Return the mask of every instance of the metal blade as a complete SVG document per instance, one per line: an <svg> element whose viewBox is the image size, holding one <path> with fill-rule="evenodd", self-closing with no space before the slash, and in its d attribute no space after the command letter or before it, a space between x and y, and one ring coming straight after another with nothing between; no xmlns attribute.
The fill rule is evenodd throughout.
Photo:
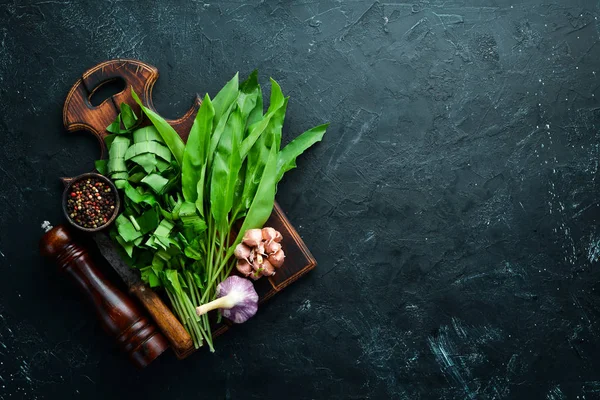
<svg viewBox="0 0 600 400"><path fill-rule="evenodd" d="M102 233L98 233L93 235L95 241L102 255L118 274L127 285L129 287L140 281L139 277L123 260L118 253L114 244L106 234Z"/></svg>

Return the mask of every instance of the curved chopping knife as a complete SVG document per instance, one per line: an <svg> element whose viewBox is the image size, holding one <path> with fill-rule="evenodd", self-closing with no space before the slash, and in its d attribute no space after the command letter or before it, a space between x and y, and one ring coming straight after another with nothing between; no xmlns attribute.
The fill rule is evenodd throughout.
<svg viewBox="0 0 600 400"><path fill-rule="evenodd" d="M110 239L106 234L100 233L95 233L93 237L102 255L119 275L129 288L129 291L138 298L144 307L152 317L170 343L173 349L179 358L183 358L195 350L191 337L181 324L156 293L145 284L139 277L121 258Z"/></svg>

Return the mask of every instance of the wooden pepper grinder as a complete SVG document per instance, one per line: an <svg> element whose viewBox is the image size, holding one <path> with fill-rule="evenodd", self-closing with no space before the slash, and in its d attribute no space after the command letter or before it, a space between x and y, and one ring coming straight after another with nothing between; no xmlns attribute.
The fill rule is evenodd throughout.
<svg viewBox="0 0 600 400"><path fill-rule="evenodd" d="M156 328L131 299L105 279L94 263L86 250L82 247L75 243L67 228L61 225L53 228L47 220L41 227L47 231L40 241L40 250L41 254L55 261L59 267L59 271L67 274L87 297L93 305L103 328L106 332L115 338L120 348L127 353L130 359L137 367L142 368L146 366L166 350L170 346L165 338Z"/></svg>

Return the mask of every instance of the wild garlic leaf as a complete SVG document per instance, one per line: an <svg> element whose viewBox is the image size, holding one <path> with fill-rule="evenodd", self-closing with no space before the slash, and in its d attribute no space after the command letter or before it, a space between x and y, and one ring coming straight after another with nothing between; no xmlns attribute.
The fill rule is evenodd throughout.
<svg viewBox="0 0 600 400"><path fill-rule="evenodd" d="M248 132L246 136L243 140L240 147L240 154L243 160L247 156L249 151L255 144L267 127L273 114L274 113L268 113L265 117L254 124L248 127Z"/></svg>
<svg viewBox="0 0 600 400"><path fill-rule="evenodd" d="M122 180L129 179L129 176L127 172L116 172L109 174L111 179L114 180Z"/></svg>
<svg viewBox="0 0 600 400"><path fill-rule="evenodd" d="M182 199L181 199L178 194L177 199L177 200L174 204L171 214L174 220L178 220L179 218L179 213L183 203Z"/></svg>
<svg viewBox="0 0 600 400"><path fill-rule="evenodd" d="M241 201L239 208L240 212L248 209L252 202L264 171L264 167L268 160L271 146L275 140L272 137L273 129L267 129L271 118L275 114L271 112L262 122L265 124L263 129L264 133L259 136L248 153L246 163L246 170L245 179Z"/></svg>
<svg viewBox="0 0 600 400"><path fill-rule="evenodd" d="M273 112L282 106L285 100L285 98L283 94L280 86L274 79L270 78L271 85L270 104L266 114L268 114Z"/></svg>
<svg viewBox="0 0 600 400"><path fill-rule="evenodd" d="M226 116L226 109L227 111L237 98L239 91L239 73L236 73L232 79L224 86L214 98L212 102L214 109L215 113L214 118L214 125L217 126L219 122L222 118Z"/></svg>
<svg viewBox="0 0 600 400"><path fill-rule="evenodd" d="M111 134L104 136L104 138L103 138L107 151L110 152L111 147L112 143L117 136L116 134Z"/></svg>
<svg viewBox="0 0 600 400"><path fill-rule="evenodd" d="M185 256L194 260L200 260L203 258L201 253L197 250L194 248L190 246L186 246L184 250L184 254L187 255Z"/></svg>
<svg viewBox="0 0 600 400"><path fill-rule="evenodd" d="M123 185L118 181L121 179L126 179L127 169L125 162L124 156L131 141L127 137L121 136L115 136L112 140L110 146L108 163L107 164L107 172L115 182L116 187ZM115 174L117 173L123 173L116 177Z"/></svg>
<svg viewBox="0 0 600 400"><path fill-rule="evenodd" d="M183 157L184 148L185 146L181 138L168 122L155 112L144 106L139 97L132 88L131 92L134 99L159 132L163 140L171 151L178 164L181 165Z"/></svg>
<svg viewBox="0 0 600 400"><path fill-rule="evenodd" d="M158 171L161 173L168 169L171 165L170 163L165 161L161 159L157 159L156 166Z"/></svg>
<svg viewBox="0 0 600 400"><path fill-rule="evenodd" d="M287 106L288 99L283 97L283 95L279 87L275 81L272 81L273 84L271 98L271 104L266 115L262 119L248 127L248 134L243 141L240 152L243 160L261 135L270 127L272 132L278 133L279 138L275 140L280 143L281 131Z"/></svg>
<svg viewBox="0 0 600 400"><path fill-rule="evenodd" d="M158 194L162 194L166 185L170 181L159 174L152 173L154 174L150 174L141 180L141 182L147 184L154 192Z"/></svg>
<svg viewBox="0 0 600 400"><path fill-rule="evenodd" d="M215 221L222 231L227 229L227 216L232 208L235 185L242 162L240 155L239 148L240 139L244 123L239 107L235 107L231 113L227 122L227 126L219 142L213 163L210 191L210 202L211 212Z"/></svg>
<svg viewBox="0 0 600 400"><path fill-rule="evenodd" d="M284 173L296 167L296 158L315 143L321 141L329 124L329 123L317 126L305 132L293 140L280 151L277 163L277 176L276 183L282 179Z"/></svg>
<svg viewBox="0 0 600 400"><path fill-rule="evenodd" d="M180 286L184 289L188 289L189 287L183 275L184 273L183 271L178 277L180 284Z"/></svg>
<svg viewBox="0 0 600 400"><path fill-rule="evenodd" d="M126 175L123 179L127 179L130 183L138 183L148 174L144 171L139 171L141 172L137 172L127 177ZM114 180L114 175L113 178Z"/></svg>
<svg viewBox="0 0 600 400"><path fill-rule="evenodd" d="M114 136L111 142L109 154L109 158L124 158L130 144L130 139L126 137L122 136Z"/></svg>
<svg viewBox="0 0 600 400"><path fill-rule="evenodd" d="M271 144L271 139L275 144L278 151L280 148L282 133L282 129L283 125L288 102L289 98L285 98L282 104L279 108L274 111L272 117L271 117L265 133L270 140L267 140L267 145L270 146Z"/></svg>
<svg viewBox="0 0 600 400"><path fill-rule="evenodd" d="M276 184L277 148L273 145L270 150L268 159L254 197L242 224L238 232L244 232L249 229L256 228L261 228L270 216L274 205ZM234 246L240 243L243 235L238 235L233 245Z"/></svg>
<svg viewBox="0 0 600 400"><path fill-rule="evenodd" d="M132 242L125 241L119 234L115 238L125 251L126 253L130 258L133 257L133 252L134 246Z"/></svg>
<svg viewBox="0 0 600 400"><path fill-rule="evenodd" d="M113 122L108 126L106 128L107 131L113 134L117 134L126 133L126 131L122 131L121 126L121 115L119 114Z"/></svg>
<svg viewBox="0 0 600 400"><path fill-rule="evenodd" d="M151 260L151 265L154 271L158 276L161 270L163 270L165 266L165 261L159 256L158 252L154 252L153 255L152 262Z"/></svg>
<svg viewBox="0 0 600 400"><path fill-rule="evenodd" d="M207 226L205 222L197 213L196 207L195 203L185 201L181 206L179 212L179 217L182 222L184 227L188 227L193 229L197 233L198 233L207 229Z"/></svg>
<svg viewBox="0 0 600 400"><path fill-rule="evenodd" d="M155 197L152 193L141 193L128 182L124 180L125 184L123 186L126 197L132 201L133 203L138 204L145 203L151 206L153 206L157 201Z"/></svg>
<svg viewBox="0 0 600 400"><path fill-rule="evenodd" d="M258 70L256 69L251 72L251 73L239 86L239 91L243 92L244 93L251 93L255 91L255 90L258 86Z"/></svg>
<svg viewBox="0 0 600 400"><path fill-rule="evenodd" d="M163 277L164 277L163 281L170 289L178 295L181 295L182 291L177 271L172 269L168 269L168 270L163 271Z"/></svg>
<svg viewBox="0 0 600 400"><path fill-rule="evenodd" d="M151 173L156 169L157 161L155 154L149 153L145 153L137 155L131 158L131 160L141 166L147 174Z"/></svg>
<svg viewBox="0 0 600 400"><path fill-rule="evenodd" d="M142 215L137 218L137 222L140 227L140 232L144 235L150 232L155 230L158 226L159 222L159 217L157 211L153 208L152 208L145 211Z"/></svg>
<svg viewBox="0 0 600 400"><path fill-rule="evenodd" d="M96 160L95 163L95 167L98 172L103 175L106 175L108 170L107 167L107 160Z"/></svg>
<svg viewBox="0 0 600 400"><path fill-rule="evenodd" d="M113 173L123 172L127 173L127 169L124 158L111 158L110 160L109 158L107 165L107 169L109 174L115 174Z"/></svg>
<svg viewBox="0 0 600 400"><path fill-rule="evenodd" d="M207 169L205 165L201 170L200 178L197 183L196 188L197 196L195 204L197 209L201 216L205 217L204 206L205 206L204 202L205 194L204 196L205 189L206 173Z"/></svg>
<svg viewBox="0 0 600 400"><path fill-rule="evenodd" d="M135 127L138 122L138 119L131 107L125 103L121 103L120 107L120 111L121 121L127 132L134 127Z"/></svg>
<svg viewBox="0 0 600 400"><path fill-rule="evenodd" d="M125 103L121 103L120 108L120 112L115 119L106 129L109 132L113 134L122 135L127 134L142 122L142 119L137 117L132 109L129 105Z"/></svg>
<svg viewBox="0 0 600 400"><path fill-rule="evenodd" d="M169 170L165 172L161 175L169 179L168 180L166 184L163 188L161 194L167 193L173 190L174 187L179 183L180 183L180 174L178 173L172 173L175 171L171 171L171 174Z"/></svg>
<svg viewBox="0 0 600 400"><path fill-rule="evenodd" d="M164 142L157 129L153 126L148 126L138 129L133 132L133 142L136 143L154 141L164 144Z"/></svg>
<svg viewBox="0 0 600 400"><path fill-rule="evenodd" d="M132 145L128 148L124 156L125 159L130 159L138 155L150 153L160 157L167 162L171 161L171 153L168 148L155 141L147 141L145 142L139 142Z"/></svg>
<svg viewBox="0 0 600 400"><path fill-rule="evenodd" d="M250 112L246 124L246 133L248 127L262 119L264 110L263 107L263 102L262 91L260 85L257 85L257 95L256 102L254 108Z"/></svg>
<svg viewBox="0 0 600 400"><path fill-rule="evenodd" d="M236 104L232 103L221 118L218 124L213 122L214 129L212 135L210 139L209 148L207 155L207 169L211 169L214 157L218 144L225 129L228 120L233 109Z"/></svg>
<svg viewBox="0 0 600 400"><path fill-rule="evenodd" d="M161 283L159 278L152 266L148 266L140 269L141 277L142 281L146 283L152 288L161 286Z"/></svg>
<svg viewBox="0 0 600 400"><path fill-rule="evenodd" d="M115 222L118 232L122 239L126 242L131 242L141 236L141 233L137 230L136 230L131 221L121 214L117 218Z"/></svg>
<svg viewBox="0 0 600 400"><path fill-rule="evenodd" d="M207 159L208 147L212 130L215 111L212 105L210 98L207 93L204 99L195 119L186 143L181 170L182 190L185 200L191 202L195 202L198 197L197 184L205 167Z"/></svg>
<svg viewBox="0 0 600 400"><path fill-rule="evenodd" d="M162 219L164 220L161 220L158 226L154 232L154 236L157 237L161 237L165 238L168 237L171 231L175 226L172 222L169 222L168 220Z"/></svg>
<svg viewBox="0 0 600 400"><path fill-rule="evenodd" d="M258 71L254 70L251 74L240 86L240 91L236 100L237 104L240 109L242 116L242 120L246 121L250 113L254 110L259 96L260 91L260 87L258 83Z"/></svg>
<svg viewBox="0 0 600 400"><path fill-rule="evenodd" d="M243 199L245 179L247 169L243 166L239 169L238 175L234 189L234 193L232 205L232 209L235 215L233 216L237 219L240 213L243 209L243 205L244 203Z"/></svg>
<svg viewBox="0 0 600 400"><path fill-rule="evenodd" d="M194 272L192 275L193 281L199 289L204 289L204 285L201 278L199 274Z"/></svg>

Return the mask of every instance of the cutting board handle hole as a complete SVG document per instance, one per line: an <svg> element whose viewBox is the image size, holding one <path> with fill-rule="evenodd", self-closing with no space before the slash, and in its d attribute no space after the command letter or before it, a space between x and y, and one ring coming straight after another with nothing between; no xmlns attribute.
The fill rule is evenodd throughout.
<svg viewBox="0 0 600 400"><path fill-rule="evenodd" d="M93 107L97 107L105 101L110 98L124 91L126 87L126 81L122 78L118 77L102 82L92 90L89 97L89 101Z"/></svg>

